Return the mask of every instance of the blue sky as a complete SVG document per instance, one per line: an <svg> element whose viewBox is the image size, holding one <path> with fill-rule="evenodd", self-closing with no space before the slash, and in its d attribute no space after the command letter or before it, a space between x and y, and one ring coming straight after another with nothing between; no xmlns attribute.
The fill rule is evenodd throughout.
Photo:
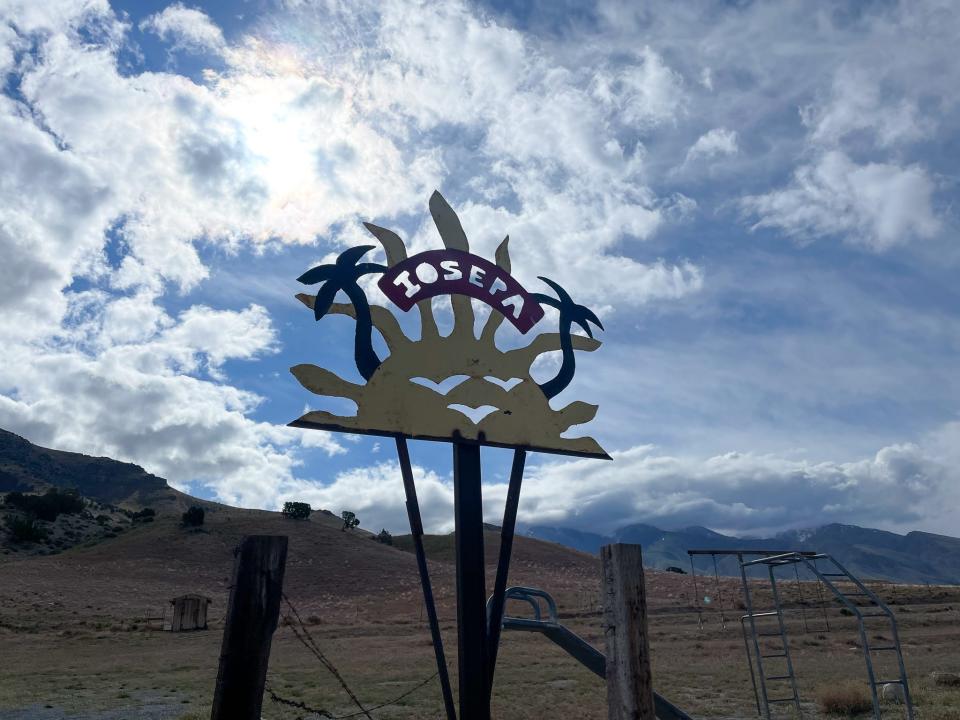
<svg viewBox="0 0 960 720"><path fill-rule="evenodd" d="M960 292L956 210L959 72L949 48L960 23L949 3L650 3L286 2L202 3L0 0L0 249L0 425L41 444L134 461L195 494L246 506L274 508L289 498L357 512L365 526L403 530L402 490L389 443L286 428L307 407L346 410L308 395L286 369L310 361L357 378L351 361L352 323L343 317L316 322L294 298L300 273L350 246L366 242L364 219L394 229L416 250L440 246L426 204L439 188L459 213L474 249L485 256L509 233L516 275L533 291L541 274L555 278L604 320L603 348L579 359L577 380L559 399L597 402L601 411L588 429L615 457L612 463L532 457L520 509L521 520L606 530L634 521L758 534L835 522L958 534ZM449 447L419 443L412 446L427 524L434 530L452 529ZM495 522L504 496L509 452L485 452L487 515ZM537 370L549 378L555 357Z"/></svg>

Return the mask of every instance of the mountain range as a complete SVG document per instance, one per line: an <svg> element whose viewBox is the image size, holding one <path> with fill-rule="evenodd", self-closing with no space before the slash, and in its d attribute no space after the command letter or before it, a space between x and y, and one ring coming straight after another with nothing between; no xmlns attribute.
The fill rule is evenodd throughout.
<svg viewBox="0 0 960 720"><path fill-rule="evenodd" d="M809 529L785 531L770 538L741 538L725 535L699 526L667 531L648 524L626 525L607 535L567 528L533 524L521 530L528 536L561 544L594 555L602 545L616 542L641 544L647 567L662 569L674 566L690 573L691 557L686 551L693 549L726 551L730 550L815 551L831 555L860 577L904 583L960 584L960 538L915 531L905 535L851 525L831 524ZM716 555L716 572L722 575L739 575L738 560L733 556ZM695 556L696 572L713 574L715 570L712 556Z"/></svg>
<svg viewBox="0 0 960 720"><path fill-rule="evenodd" d="M850 525L833 524L806 530L793 530L768 538L737 538L697 526L668 531L646 524L629 524L607 535L568 528L531 524L519 531L528 538L551 542L595 556L602 545L614 542L641 544L646 565L653 569L679 568L690 571L689 549L735 550L739 549L814 550L831 554L856 574L868 578L907 583L960 584L960 538L913 531L905 535ZM116 510L135 511L148 506L163 514L177 515L194 503L212 512L232 510L226 506L193 498L170 487L165 481L136 465L107 458L42 448L17 435L0 429L0 492L43 492L51 488L70 488L100 504L116 506ZM716 570L720 575L736 576L740 569L733 556L717 556ZM711 556L701 556L696 562L697 573L713 573L714 567ZM115 513L118 522L124 519Z"/></svg>

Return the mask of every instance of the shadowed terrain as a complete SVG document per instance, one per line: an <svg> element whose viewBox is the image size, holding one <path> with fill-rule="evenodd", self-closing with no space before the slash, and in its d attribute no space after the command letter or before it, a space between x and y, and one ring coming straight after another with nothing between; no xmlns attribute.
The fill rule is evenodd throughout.
<svg viewBox="0 0 960 720"><path fill-rule="evenodd" d="M140 470L146 489L124 482L111 494L109 478L91 481L100 498L85 513L111 506L134 513L137 497L150 497L158 512L149 522L112 509L110 532L60 547L5 544L0 570L0 720L126 719L187 720L209 716L234 550L244 534L285 534L291 539L284 591L304 622L301 627L286 605L271 656L269 686L276 695L339 715L357 711L336 682L297 639L292 630L309 631L366 706L391 703L372 713L375 718L439 718L442 711L436 680L414 689L436 671L409 536L395 537L390 547L363 530L343 531L339 517L317 510L306 520L290 520L279 513L239 509L196 500L171 490ZM646 577L655 686L698 718L750 718L755 711L738 619L743 611L736 579L701 580L695 593L691 576L648 570ZM602 720L605 716L605 684L539 635L504 633L497 675L494 717L519 720L561 716ZM919 719L936 720L959 717L960 689L934 684L931 672L960 670L960 587L871 584L897 613ZM819 717L816 696L845 678L863 686L863 667L853 623L834 603L821 608L809 583L800 596L795 585L783 589L803 705L809 717ZM593 555L541 540L517 536L509 584L541 586L557 597L562 622L602 649L598 560ZM81 486L65 467L88 468L80 456L19 447L17 457L4 456L4 469L31 489ZM449 662L456 664L453 536L425 537ZM211 596L210 630L185 633L162 632L160 620L171 597L195 591ZM204 525L188 529L179 522L182 508L199 502L207 510ZM485 531L488 589L492 584L498 548L496 527ZM309 716L267 698L263 717L282 719ZM82 514L58 517L56 523L97 522ZM770 600L758 582L755 593L759 606ZM117 462L128 478L140 469ZM109 468L109 459L96 459L96 465ZM390 701L409 690L415 691L396 703ZM510 606L507 612L524 613L522 606Z"/></svg>

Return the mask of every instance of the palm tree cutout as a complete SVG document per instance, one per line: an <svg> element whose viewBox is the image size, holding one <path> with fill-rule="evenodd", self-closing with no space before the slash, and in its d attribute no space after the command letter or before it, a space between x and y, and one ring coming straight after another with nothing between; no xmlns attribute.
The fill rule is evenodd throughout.
<svg viewBox="0 0 960 720"><path fill-rule="evenodd" d="M575 356L573 347L571 329L572 323L579 325L591 339L593 335L589 325L590 321L603 330L603 326L595 314L583 305L575 304L567 292L557 283L545 277L538 276L540 280L551 286L557 294L557 298L539 293L532 293L532 297L542 304L545 304L560 310L559 327L562 361L560 370L554 378L540 385L541 390L548 399L553 398L569 385L575 374Z"/></svg>
<svg viewBox="0 0 960 720"><path fill-rule="evenodd" d="M367 382L382 363L372 347L372 332L373 326L370 307L364 292L357 282L360 277L366 274L382 273L387 270L386 266L374 263L357 263L362 256L375 247L371 245L352 247L340 254L334 264L323 265L312 268L299 277L298 281L306 285L323 284L317 294L314 305L315 319L320 320L330 309L338 291L343 290L354 307L357 323L355 337L355 360L358 370Z"/></svg>

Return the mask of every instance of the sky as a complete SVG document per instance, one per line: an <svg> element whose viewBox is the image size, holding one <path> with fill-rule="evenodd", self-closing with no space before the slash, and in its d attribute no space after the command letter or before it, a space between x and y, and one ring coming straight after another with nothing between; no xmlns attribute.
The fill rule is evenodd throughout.
<svg viewBox="0 0 960 720"><path fill-rule="evenodd" d="M120 0L0 0L0 425L41 445L135 462L192 494L241 506L276 509L289 499L357 513L364 527L402 532L406 524L398 465L389 441L286 427L307 409L344 409L305 392L287 368L311 361L356 380L349 318L314 319L294 297L300 273L354 245L370 243L363 220L393 229L415 250L441 247L427 207L430 194L439 189L459 214L474 251L487 257L509 233L514 273L530 291L544 291L536 276L552 277L603 319L602 348L579 357L577 379L556 401L586 400L601 406L588 430L613 456L613 462L530 455L520 506L520 521L605 532L636 521L673 529L696 524L739 535L762 535L834 522L960 535L960 245L956 242L960 121L960 70L954 53L960 18L952 2L527 2L273 0L191 3ZM435 533L453 530L450 447L413 442L411 450L426 527ZM492 523L501 515L511 452L485 449L484 511ZM536 371L548 379L559 362L551 356ZM506 326L497 341L525 343Z"/></svg>

